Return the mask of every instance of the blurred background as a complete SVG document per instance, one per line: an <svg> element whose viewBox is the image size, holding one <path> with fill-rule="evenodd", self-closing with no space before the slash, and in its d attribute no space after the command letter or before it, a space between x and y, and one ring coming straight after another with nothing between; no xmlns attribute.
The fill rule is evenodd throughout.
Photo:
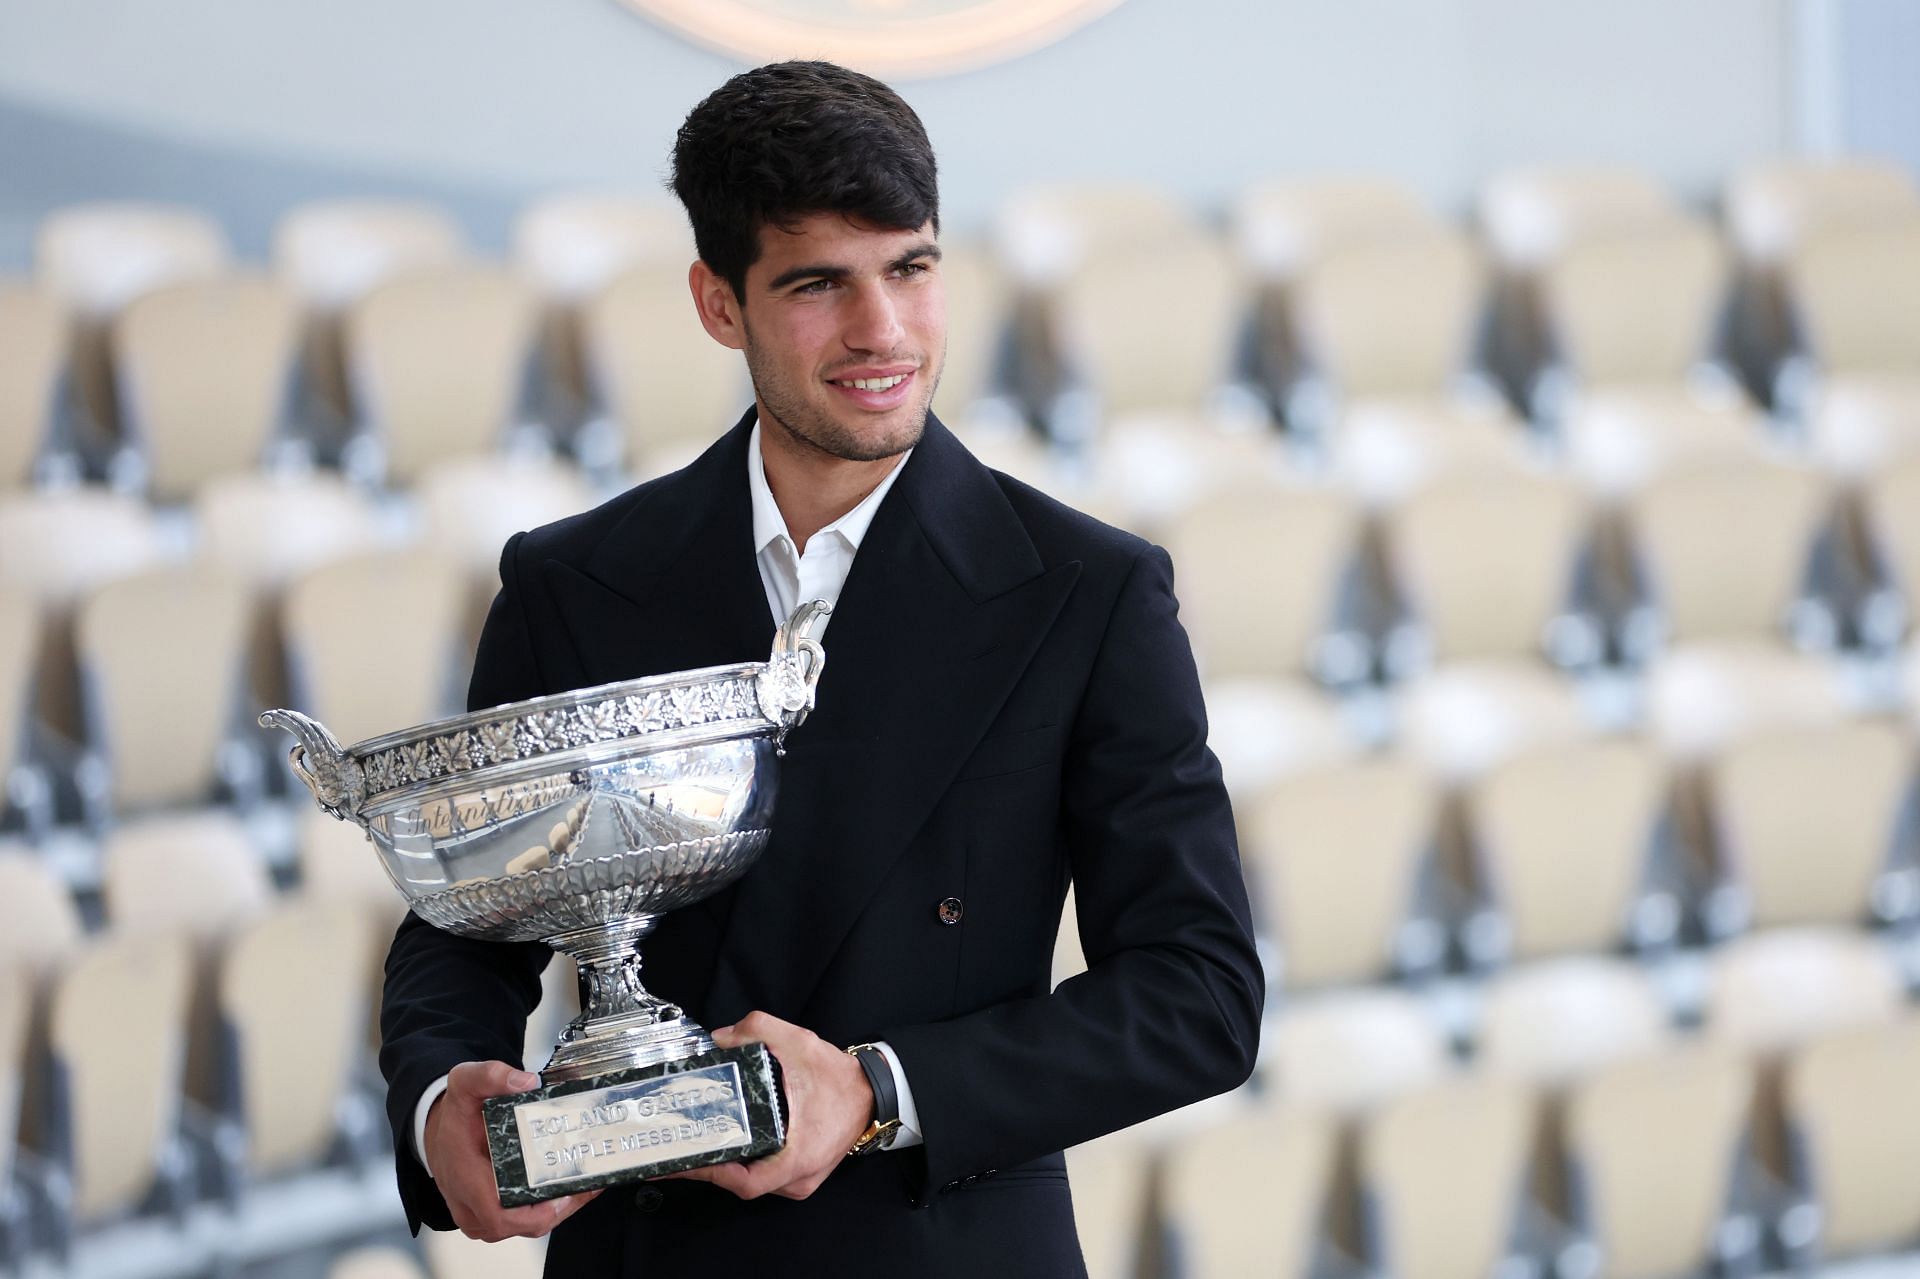
<svg viewBox="0 0 1920 1279"><path fill-rule="evenodd" d="M371 1057L379 964L400 906L356 829L320 816L252 715L295 705L351 741L455 711L504 538L685 463L750 403L742 366L698 329L684 287L691 237L660 186L673 129L725 76L774 54L838 56L896 81L927 123L942 164L951 348L938 411L988 463L1171 548L1236 814L1272 991L1259 1071L1243 1090L1068 1153L1093 1276L1920 1274L1920 841L1913 798L1920 662L1920 7L1907 0L1033 0L713 0L260 4L239 0L6 0L0 20L0 1274L358 1278L537 1275L540 1245L406 1236ZM538 1064L575 996L559 961L528 1044ZM1083 966L1069 911L1056 979Z"/></svg>

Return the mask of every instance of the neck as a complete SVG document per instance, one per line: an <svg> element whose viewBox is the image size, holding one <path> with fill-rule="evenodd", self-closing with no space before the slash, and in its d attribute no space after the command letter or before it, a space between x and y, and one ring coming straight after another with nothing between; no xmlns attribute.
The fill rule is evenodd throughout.
<svg viewBox="0 0 1920 1279"><path fill-rule="evenodd" d="M858 505L884 480L900 460L897 455L871 461L853 461L837 457L794 437L762 408L760 413L762 461L767 482L797 552L803 553L807 542L814 534Z"/></svg>

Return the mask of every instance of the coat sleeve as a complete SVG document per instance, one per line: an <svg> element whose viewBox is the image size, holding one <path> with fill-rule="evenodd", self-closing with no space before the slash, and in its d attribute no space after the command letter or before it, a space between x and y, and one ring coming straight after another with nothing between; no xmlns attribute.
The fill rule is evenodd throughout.
<svg viewBox="0 0 1920 1279"><path fill-rule="evenodd" d="M429 1085L462 1062L499 1059L520 1067L526 1021L541 996L540 975L552 952L544 944L487 942L456 937L431 926L409 912L398 929L386 961L381 1018L380 1065L388 1086L387 1111L394 1138L399 1184L410 1228L454 1229L447 1206L413 1150L413 1110ZM518 585L516 558L522 534L507 543L501 562L502 587L491 606L480 637L468 698L468 709L480 709L546 692L533 652Z"/></svg>
<svg viewBox="0 0 1920 1279"><path fill-rule="evenodd" d="M1069 741L1063 766L1061 828L1075 889L1080 937L1090 968L1047 995L1010 1001L944 1022L888 1029L885 1036L911 1080L925 1144L926 1178L921 1201L963 1176L1024 1162L1238 1086L1254 1067L1264 992L1231 814L1218 763L1206 745L1207 725L1191 648L1177 617L1169 558L1155 546L1140 553L1117 595Z"/></svg>

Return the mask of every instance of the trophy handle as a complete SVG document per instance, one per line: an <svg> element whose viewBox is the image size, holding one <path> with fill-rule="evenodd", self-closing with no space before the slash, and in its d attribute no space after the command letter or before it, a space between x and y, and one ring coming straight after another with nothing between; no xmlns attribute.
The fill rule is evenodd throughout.
<svg viewBox="0 0 1920 1279"><path fill-rule="evenodd" d="M365 780L360 766L339 744L329 730L306 715L286 709L274 709L259 715L260 726L283 729L294 735L299 743L289 751L289 764L296 777L308 787L323 810L338 820L357 820L358 812L366 797Z"/></svg>
<svg viewBox="0 0 1920 1279"><path fill-rule="evenodd" d="M758 694L762 712L778 726L776 741L783 746L785 735L805 720L815 703L815 691L826 661L823 646L811 634L813 627L832 612L830 605L820 599L801 603L776 632L769 662L758 679Z"/></svg>

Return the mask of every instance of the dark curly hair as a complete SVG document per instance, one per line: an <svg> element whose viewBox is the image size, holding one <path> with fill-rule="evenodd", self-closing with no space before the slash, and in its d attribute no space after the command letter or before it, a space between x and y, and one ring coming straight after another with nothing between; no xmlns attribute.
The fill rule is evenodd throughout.
<svg viewBox="0 0 1920 1279"><path fill-rule="evenodd" d="M825 61L791 61L766 65L735 76L692 109L675 138L670 185L688 212L699 257L743 299L746 273L758 256L761 226L789 227L813 213L839 213L890 229L914 229L930 222L938 232L938 199L935 156L919 117L894 91L873 78Z"/></svg>

